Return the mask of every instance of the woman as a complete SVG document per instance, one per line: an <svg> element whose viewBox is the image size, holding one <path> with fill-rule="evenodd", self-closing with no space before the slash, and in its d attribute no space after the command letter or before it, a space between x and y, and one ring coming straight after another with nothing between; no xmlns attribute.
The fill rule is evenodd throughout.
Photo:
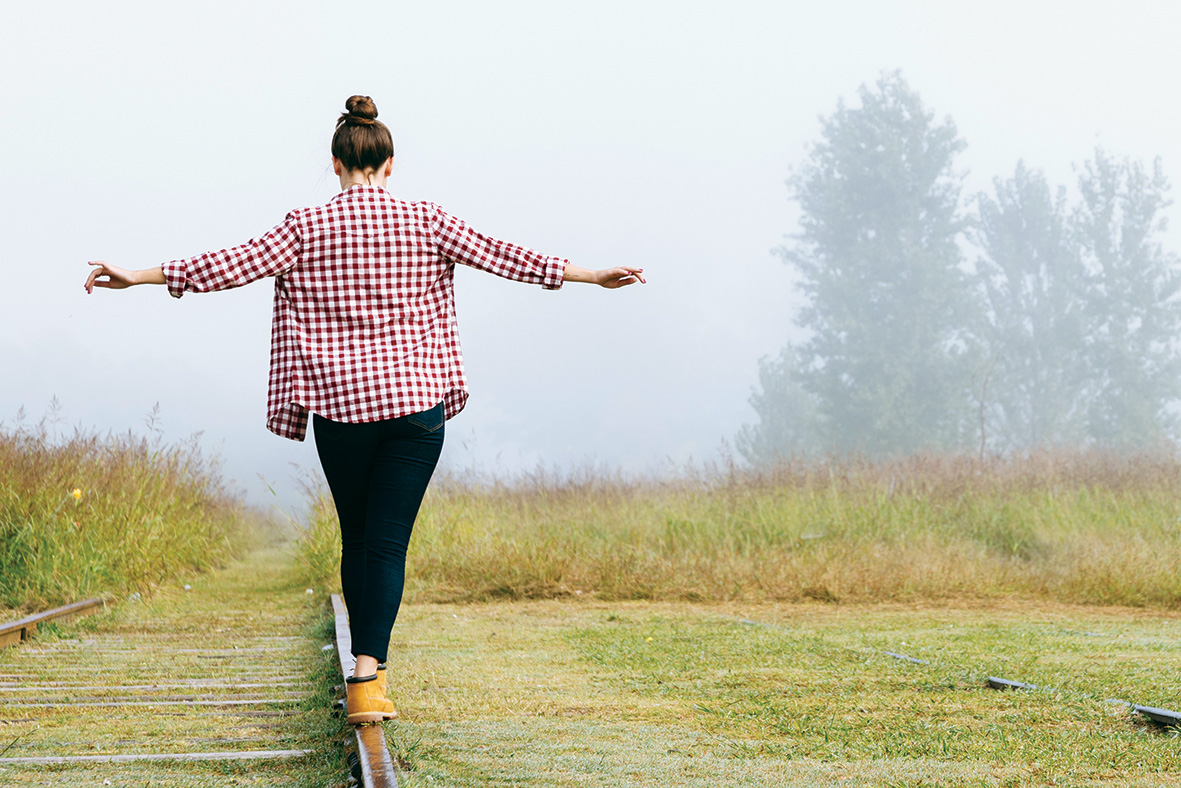
<svg viewBox="0 0 1181 788"><path fill-rule="evenodd" d="M275 278L267 418L268 430L287 438L303 441L311 412L317 451L338 512L342 537L341 582L352 631L355 668L346 682L348 721L353 724L392 718L395 712L385 693L383 664L402 595L406 550L420 503L441 452L445 422L463 409L468 396L456 326L453 290L454 265L459 262L511 279L558 290L564 282L587 282L612 289L643 281L642 269L626 266L594 271L480 234L432 203L402 201L384 190L393 165L393 140L369 96L352 96L338 120L331 148L334 172L339 176L342 192L326 205L294 210L272 231L243 245L136 271L94 261L84 288L120 289L139 284L166 284L172 296L237 287L268 275Z"/></svg>

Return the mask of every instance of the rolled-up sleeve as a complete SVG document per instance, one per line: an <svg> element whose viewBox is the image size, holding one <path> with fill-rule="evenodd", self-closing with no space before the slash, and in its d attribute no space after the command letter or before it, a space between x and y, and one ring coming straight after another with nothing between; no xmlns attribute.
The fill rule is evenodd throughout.
<svg viewBox="0 0 1181 788"><path fill-rule="evenodd" d="M486 236L472 229L462 220L447 213L438 206L432 205L432 231L436 245L443 257L454 263L464 264L511 280L542 285L543 289L556 290L562 286L567 259L544 255L527 248Z"/></svg>
<svg viewBox="0 0 1181 788"><path fill-rule="evenodd" d="M186 292L207 292L235 288L268 276L280 275L292 269L299 260L301 243L297 217L291 212L283 222L265 234L240 246L164 263L162 267L169 293L178 299Z"/></svg>

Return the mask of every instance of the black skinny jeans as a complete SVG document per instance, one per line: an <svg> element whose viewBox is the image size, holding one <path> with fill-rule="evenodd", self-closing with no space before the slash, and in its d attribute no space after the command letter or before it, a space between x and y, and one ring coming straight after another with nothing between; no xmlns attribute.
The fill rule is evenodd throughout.
<svg viewBox="0 0 1181 788"><path fill-rule="evenodd" d="M444 411L442 403L426 411L384 421L354 424L331 421L315 415L313 421L316 449L338 513L342 539L341 573L343 594L349 617L353 655L368 655L385 662L392 628L400 606L404 586L406 551L421 502L440 455L444 436Z"/></svg>

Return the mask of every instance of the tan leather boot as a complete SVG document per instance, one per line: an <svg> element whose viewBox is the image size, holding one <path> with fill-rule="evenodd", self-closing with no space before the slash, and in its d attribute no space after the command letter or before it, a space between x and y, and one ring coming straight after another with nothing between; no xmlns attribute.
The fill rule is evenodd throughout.
<svg viewBox="0 0 1181 788"><path fill-rule="evenodd" d="M347 720L349 724L371 723L393 718L396 714L393 704L383 695L377 675L363 677L346 678L346 698Z"/></svg>
<svg viewBox="0 0 1181 788"><path fill-rule="evenodd" d="M386 669L386 665L382 663L378 665L376 674L378 683L380 686L381 697L388 700L388 686ZM398 715L395 708L384 719L392 719ZM392 710L392 701L391 708Z"/></svg>

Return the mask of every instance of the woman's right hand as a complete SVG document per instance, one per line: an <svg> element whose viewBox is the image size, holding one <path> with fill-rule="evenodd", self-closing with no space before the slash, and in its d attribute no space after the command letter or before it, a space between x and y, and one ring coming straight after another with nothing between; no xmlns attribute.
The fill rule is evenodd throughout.
<svg viewBox="0 0 1181 788"><path fill-rule="evenodd" d="M111 289L124 289L131 286L141 284L165 284L162 268L158 267L150 269L138 270L130 270L121 268L102 261L89 261L90 265L95 266L90 272L83 287L88 293L92 293L94 286Z"/></svg>
<svg viewBox="0 0 1181 788"><path fill-rule="evenodd" d="M84 287L89 295L95 286L112 289L123 289L136 284L134 272L107 263L103 261L89 261L89 265L94 266L86 280Z"/></svg>

